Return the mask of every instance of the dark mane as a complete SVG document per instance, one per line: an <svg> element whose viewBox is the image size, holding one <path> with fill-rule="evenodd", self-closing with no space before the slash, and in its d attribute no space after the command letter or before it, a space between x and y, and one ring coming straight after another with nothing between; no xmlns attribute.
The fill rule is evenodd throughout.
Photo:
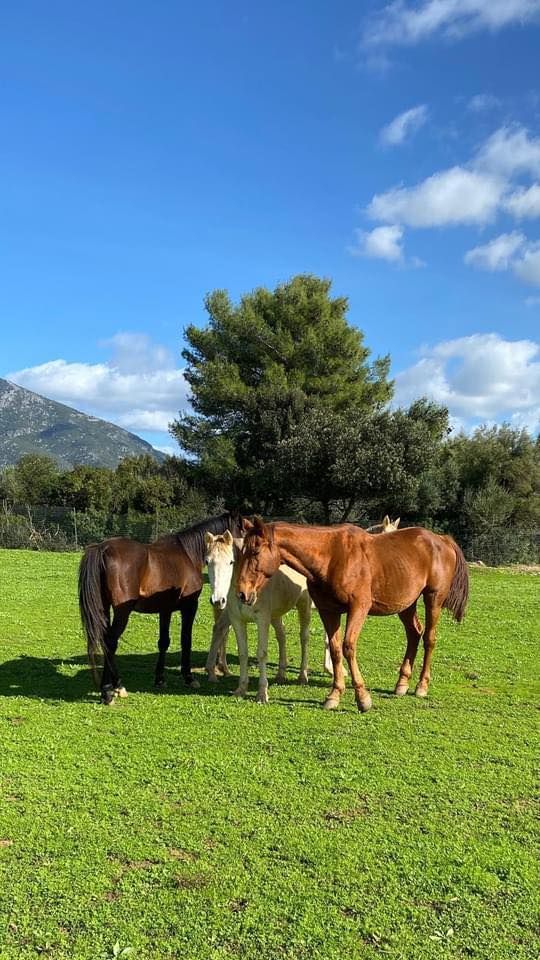
<svg viewBox="0 0 540 960"><path fill-rule="evenodd" d="M207 531L213 534L220 534L229 529L235 538L241 536L241 523L240 516L226 512L218 516L209 518L179 532L160 537L158 542L168 541L176 544L180 544L195 565L203 565L206 552L205 540L204 536Z"/></svg>

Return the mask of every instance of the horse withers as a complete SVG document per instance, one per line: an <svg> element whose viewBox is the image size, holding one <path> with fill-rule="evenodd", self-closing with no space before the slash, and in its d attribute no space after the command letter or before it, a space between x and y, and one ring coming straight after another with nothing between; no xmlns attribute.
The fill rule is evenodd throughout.
<svg viewBox="0 0 540 960"><path fill-rule="evenodd" d="M221 533L228 529L236 536L241 535L240 519L228 512L216 517L210 518L176 534L168 534L147 545L124 537L110 538L86 548L79 569L79 604L82 623L87 640L88 655L94 674L97 654L103 653L103 669L99 683L102 703L110 705L116 696L128 695L119 675L115 656L119 640L125 629L132 611L159 614L158 656L155 673L156 688L164 687L165 656L170 644L169 628L173 612L179 610L181 615L181 674L187 686L194 687L198 685L191 672L192 629L203 584L203 566L205 558L205 532Z"/></svg>
<svg viewBox="0 0 540 960"><path fill-rule="evenodd" d="M216 536L209 532L205 536L207 548L207 561L212 603L214 607L216 618L207 664L209 679L215 679L216 654L223 648L230 624L232 625L237 639L240 667L239 685L234 692L236 696L245 696L248 685L248 666L247 623L256 623L258 636L257 655L259 670L257 703L268 704L267 656L269 627L273 627L278 642L279 660L276 682L284 682L287 668L286 637L282 617L296 606L300 623L301 661L299 683L308 683L308 647L311 612L311 602L305 578L289 567L283 566L269 579L254 605L248 606L240 602L236 595L236 573L241 554L241 540L235 540L229 532Z"/></svg>
<svg viewBox="0 0 540 960"><path fill-rule="evenodd" d="M329 638L333 667L333 685L324 705L326 709L336 709L345 688L342 651L347 659L359 710L368 711L372 702L356 660L356 645L363 623L369 614L379 616L397 614L403 623L407 638L407 645L395 690L398 697L407 693L421 634L416 613L417 600L422 596L425 608L424 655L421 673L415 692L418 697L427 696L431 675L431 663L436 637L436 629L442 608L446 608L458 622L463 619L468 599L469 578L467 565L461 549L450 537L436 534L422 528L408 528L380 536L374 536L348 523L327 528L277 522L266 524L259 518L255 518L252 528L247 532L237 579L238 598L246 604L254 604L261 589L283 562L307 577L309 591L317 607ZM342 644L340 627L341 615L346 614L345 636Z"/></svg>

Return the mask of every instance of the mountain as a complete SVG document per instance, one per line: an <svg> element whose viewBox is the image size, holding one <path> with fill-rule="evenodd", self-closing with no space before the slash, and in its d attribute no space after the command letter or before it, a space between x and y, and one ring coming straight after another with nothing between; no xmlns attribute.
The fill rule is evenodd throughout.
<svg viewBox="0 0 540 960"><path fill-rule="evenodd" d="M0 378L0 467L15 464L24 453L43 453L55 458L62 469L81 464L95 466L115 467L122 457L149 454L161 461L164 456L141 438L119 427L98 418L87 415Z"/></svg>

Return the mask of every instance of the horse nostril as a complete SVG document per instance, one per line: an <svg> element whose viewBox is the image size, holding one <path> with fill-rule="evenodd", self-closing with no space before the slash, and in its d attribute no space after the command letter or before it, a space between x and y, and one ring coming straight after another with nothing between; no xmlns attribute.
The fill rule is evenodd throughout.
<svg viewBox="0 0 540 960"><path fill-rule="evenodd" d="M245 603L246 601L246 596L244 592L239 592L238 595L238 597L242 603Z"/></svg>

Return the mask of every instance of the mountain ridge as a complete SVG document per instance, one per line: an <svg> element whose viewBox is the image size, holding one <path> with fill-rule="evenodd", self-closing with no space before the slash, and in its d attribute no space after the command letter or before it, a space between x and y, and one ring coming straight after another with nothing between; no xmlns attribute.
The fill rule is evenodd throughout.
<svg viewBox="0 0 540 960"><path fill-rule="evenodd" d="M13 465L26 453L42 453L53 457L61 468L69 469L76 465L98 466L114 468L123 457L149 454L159 461L164 460L164 455L138 436L109 422L43 396L0 377L0 467Z"/></svg>

